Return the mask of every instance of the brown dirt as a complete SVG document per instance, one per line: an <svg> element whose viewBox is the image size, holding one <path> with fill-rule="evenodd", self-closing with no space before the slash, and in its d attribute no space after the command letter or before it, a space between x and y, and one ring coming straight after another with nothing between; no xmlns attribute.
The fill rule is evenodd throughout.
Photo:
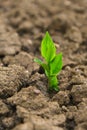
<svg viewBox="0 0 87 130"><path fill-rule="evenodd" d="M85 0L38 0L0 0L0 130L87 130L87 1ZM59 83L60 91L56 93L48 93L47 88L47 80L41 68L37 64L33 62L34 57L41 58L40 53L40 42L47 29L51 35L56 45L58 52L63 52L63 68L61 72L58 77L59 79Z"/></svg>

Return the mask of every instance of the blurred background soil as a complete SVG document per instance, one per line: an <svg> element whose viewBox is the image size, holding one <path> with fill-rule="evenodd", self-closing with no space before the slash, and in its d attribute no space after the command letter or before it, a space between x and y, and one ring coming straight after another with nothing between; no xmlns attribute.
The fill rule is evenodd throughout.
<svg viewBox="0 0 87 130"><path fill-rule="evenodd" d="M14 0L0 0L0 130L87 130L87 0ZM48 93L47 88L47 80L44 74L42 69L36 63L32 62L35 57L41 58L40 50L41 40L47 30L52 37L57 49L57 53L62 52L63 54L63 68L61 72L58 77L59 81L59 85L60 91L56 93Z"/></svg>

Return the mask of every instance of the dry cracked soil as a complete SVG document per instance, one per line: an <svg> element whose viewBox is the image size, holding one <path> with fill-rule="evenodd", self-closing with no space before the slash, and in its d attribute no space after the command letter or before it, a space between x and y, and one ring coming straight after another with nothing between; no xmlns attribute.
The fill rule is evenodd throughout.
<svg viewBox="0 0 87 130"><path fill-rule="evenodd" d="M87 0L14 0L0 0L0 130L87 130ZM41 67L32 61L36 57L41 58L40 51L40 44L42 38L47 30L48 30L52 37L55 43L58 52L63 52L63 66L62 70L58 76L59 84L60 92L48 92L47 80Z"/></svg>

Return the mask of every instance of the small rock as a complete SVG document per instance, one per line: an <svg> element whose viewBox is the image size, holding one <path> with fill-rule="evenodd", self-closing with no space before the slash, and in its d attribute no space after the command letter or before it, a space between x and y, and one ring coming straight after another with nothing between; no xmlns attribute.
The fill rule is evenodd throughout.
<svg viewBox="0 0 87 130"><path fill-rule="evenodd" d="M84 99L82 98L86 98L87 96L87 86L84 84L80 85L73 85L73 87L71 91L71 95L72 97L73 103L79 103Z"/></svg>
<svg viewBox="0 0 87 130"><path fill-rule="evenodd" d="M68 93L64 91L61 91L55 95L52 100L55 101L53 100L59 101L57 102L61 105L65 105L69 103L70 99L69 98L69 94Z"/></svg>
<svg viewBox="0 0 87 130"><path fill-rule="evenodd" d="M28 84L29 80L29 74L23 67L14 65L12 65L8 67L1 67L0 65L0 97L2 98L6 98L11 96L15 94L20 88L26 86L24 85Z"/></svg>
<svg viewBox="0 0 87 130"><path fill-rule="evenodd" d="M77 124L85 122L87 122L87 107L86 109L80 110L75 114L75 121Z"/></svg>
<svg viewBox="0 0 87 130"><path fill-rule="evenodd" d="M80 30L76 27L72 26L71 29L70 27L65 36L65 38L66 36L69 40L80 43L82 42L82 35Z"/></svg>
<svg viewBox="0 0 87 130"><path fill-rule="evenodd" d="M19 52L21 48L21 44L19 40L18 35L15 33L11 33L13 32L9 33L8 32L6 33L2 33L4 34L0 36L0 56L11 55L13 55Z"/></svg>
<svg viewBox="0 0 87 130"><path fill-rule="evenodd" d="M14 126L14 119L11 117L5 117L2 121L2 123L5 128L9 128Z"/></svg>

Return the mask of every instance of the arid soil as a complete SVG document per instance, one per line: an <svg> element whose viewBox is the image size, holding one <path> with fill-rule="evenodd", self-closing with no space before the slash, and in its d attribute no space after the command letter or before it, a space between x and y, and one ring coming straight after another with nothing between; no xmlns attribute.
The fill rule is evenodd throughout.
<svg viewBox="0 0 87 130"><path fill-rule="evenodd" d="M0 0L0 130L87 130L87 0ZM52 37L55 43L58 52L63 52L63 66L62 70L58 76L59 84L60 92L48 92L48 88L47 79L43 71L39 65L32 60L36 57L41 58L40 52L40 48L41 40L47 30L48 30Z"/></svg>

